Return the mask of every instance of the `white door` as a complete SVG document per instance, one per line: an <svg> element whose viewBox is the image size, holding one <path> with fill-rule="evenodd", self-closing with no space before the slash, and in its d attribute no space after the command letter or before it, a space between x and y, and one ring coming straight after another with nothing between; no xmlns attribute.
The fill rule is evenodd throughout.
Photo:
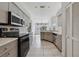
<svg viewBox="0 0 79 59"><path fill-rule="evenodd" d="M79 57L79 2L77 3L73 3L72 6L72 37L71 37L73 41L72 44L72 52L73 50L72 56L75 57Z"/></svg>
<svg viewBox="0 0 79 59"><path fill-rule="evenodd" d="M66 34L65 32L66 36L66 56L68 57L72 57L72 45L71 32L71 26L72 28L71 23L71 14L72 8L70 4L69 6L67 6L65 10L66 14Z"/></svg>
<svg viewBox="0 0 79 59"><path fill-rule="evenodd" d="M75 57L79 57L79 3L75 2L77 3L73 3L66 8L66 56L72 57L70 56Z"/></svg>

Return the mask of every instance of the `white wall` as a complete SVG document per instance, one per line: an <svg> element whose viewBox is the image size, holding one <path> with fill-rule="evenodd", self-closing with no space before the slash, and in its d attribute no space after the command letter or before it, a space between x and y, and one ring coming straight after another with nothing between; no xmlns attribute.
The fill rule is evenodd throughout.
<svg viewBox="0 0 79 59"><path fill-rule="evenodd" d="M32 17L38 17L39 18L40 17L49 18L55 15L56 15L56 14L58 10L58 8L59 10L61 6L61 2L26 2L22 5L25 5L23 7L27 8L25 9L29 11ZM42 5L46 7L44 8L40 8L41 5L42 7ZM34 7L37 6L37 8ZM49 5L49 9L48 7Z"/></svg>
<svg viewBox="0 0 79 59"><path fill-rule="evenodd" d="M22 27L19 27L19 34L24 33L28 34L28 29L27 31L28 27L26 25Z"/></svg>
<svg viewBox="0 0 79 59"><path fill-rule="evenodd" d="M28 10L24 7L23 7L24 5L25 7L24 2L14 2L22 11L30 17L31 15Z"/></svg>

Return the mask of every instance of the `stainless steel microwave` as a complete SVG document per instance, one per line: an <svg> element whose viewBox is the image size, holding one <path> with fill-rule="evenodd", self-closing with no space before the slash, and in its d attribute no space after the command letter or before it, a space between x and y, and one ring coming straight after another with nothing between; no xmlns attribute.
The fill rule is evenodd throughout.
<svg viewBox="0 0 79 59"><path fill-rule="evenodd" d="M9 11L8 14L8 24L13 25L19 26L23 26L24 25L23 21L24 22L22 18L19 16Z"/></svg>

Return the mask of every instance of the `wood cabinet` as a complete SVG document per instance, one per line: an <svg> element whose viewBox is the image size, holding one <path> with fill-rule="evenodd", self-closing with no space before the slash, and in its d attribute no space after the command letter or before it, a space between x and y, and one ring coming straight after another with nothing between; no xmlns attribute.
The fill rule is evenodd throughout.
<svg viewBox="0 0 79 59"><path fill-rule="evenodd" d="M0 23L3 24L8 23L8 4L9 6L8 2L0 2Z"/></svg>
<svg viewBox="0 0 79 59"><path fill-rule="evenodd" d="M57 33L45 32L41 32L41 39L49 41L54 43L55 45L59 50L60 51L62 51L62 35L57 34Z"/></svg>
<svg viewBox="0 0 79 59"><path fill-rule="evenodd" d="M48 41L53 42L53 37L51 32L41 32L41 39L47 40Z"/></svg>
<svg viewBox="0 0 79 59"><path fill-rule="evenodd" d="M0 57L16 57L17 55L17 39L13 38L15 39L7 38L0 38L1 39L0 44Z"/></svg>
<svg viewBox="0 0 79 59"><path fill-rule="evenodd" d="M61 51L62 51L62 35L57 35L55 45L56 43L57 48Z"/></svg>
<svg viewBox="0 0 79 59"><path fill-rule="evenodd" d="M17 50L16 52L17 47L16 46L14 47L6 52L6 53L1 56L2 57L17 57Z"/></svg>

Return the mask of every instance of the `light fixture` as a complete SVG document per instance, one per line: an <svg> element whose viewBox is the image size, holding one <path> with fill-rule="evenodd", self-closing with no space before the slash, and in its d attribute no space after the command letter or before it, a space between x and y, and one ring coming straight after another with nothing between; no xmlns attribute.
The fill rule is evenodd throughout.
<svg viewBox="0 0 79 59"><path fill-rule="evenodd" d="M47 7L50 8L50 6Z"/></svg>
<svg viewBox="0 0 79 59"><path fill-rule="evenodd" d="M37 8L37 6L34 7Z"/></svg>
<svg viewBox="0 0 79 59"><path fill-rule="evenodd" d="M40 8L45 8L45 6L40 6Z"/></svg>

